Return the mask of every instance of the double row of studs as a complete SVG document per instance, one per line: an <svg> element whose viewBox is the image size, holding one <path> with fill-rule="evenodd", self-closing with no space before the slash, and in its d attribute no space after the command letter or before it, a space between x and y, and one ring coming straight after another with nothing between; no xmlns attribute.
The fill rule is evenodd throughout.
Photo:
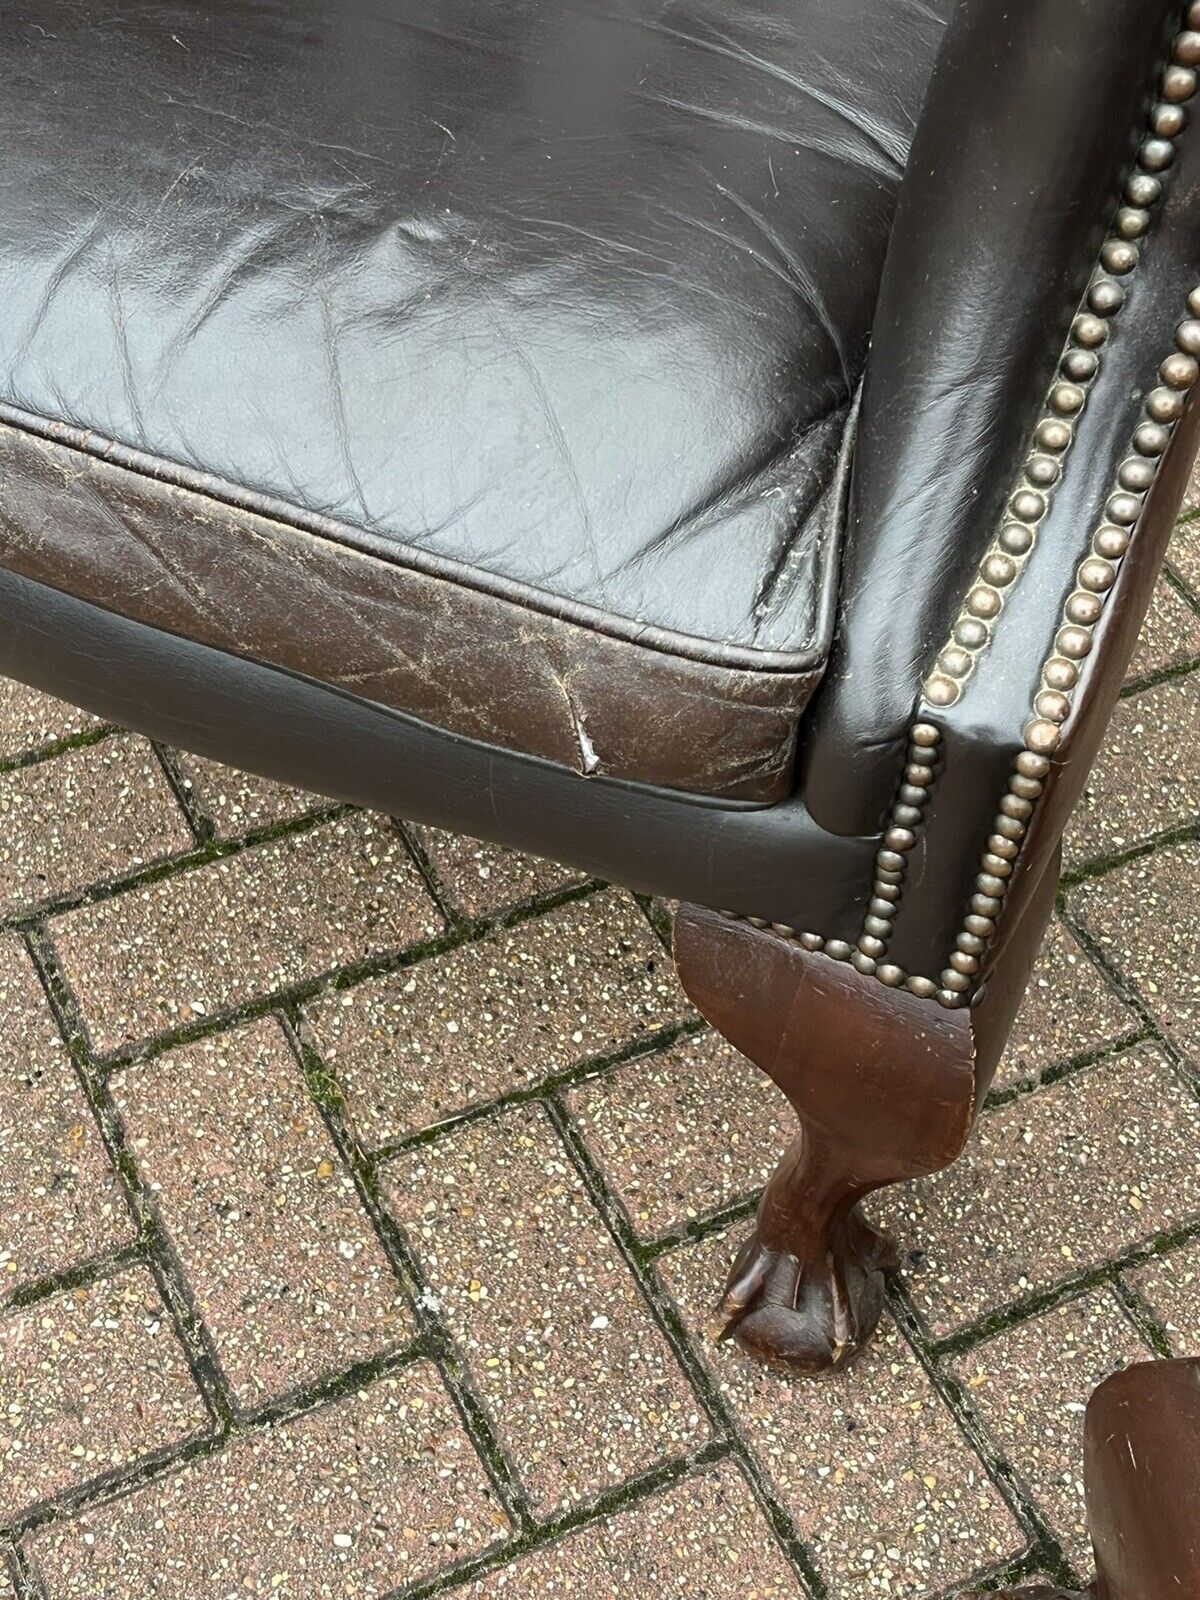
<svg viewBox="0 0 1200 1600"><path fill-rule="evenodd" d="M1070 713L1082 663L1090 653L1103 611L1178 420L1182 416L1187 392L1200 380L1200 290L1197 286L1188 297L1189 316L1176 328L1175 349L1160 365L1160 384L1147 395L1129 452L1118 469L1116 486L1106 502L1105 516L1092 535L1088 552L1076 570L1076 586L1065 602L1052 649L1043 662L1029 720L980 863L969 912L941 978L940 1001L957 1005L975 984L984 954L995 933L1011 875Z"/></svg>
<svg viewBox="0 0 1200 1600"><path fill-rule="evenodd" d="M907 866L934 785L943 734L932 721L920 720L910 731L905 772L876 856L872 898L856 945L762 918L721 913L837 961L850 962L863 973L954 1010L983 996L977 979L1005 899L1009 879L1061 734L1081 660L1089 653L1103 604L1187 395L1200 376L1200 294L1198 287L1189 298L1190 318L1177 330L1177 350L1161 367L1162 383L1147 396L1140 424L1088 556L1082 562L1035 699L1034 710L980 862L969 909L939 983L884 960ZM1123 283L1141 261L1139 241L1148 231L1188 115L1184 107L1197 91L1200 62L1200 0L1191 0L1162 76L1148 131L1060 361L1021 479L1010 497L1004 522L983 560L949 639L922 688L926 705L943 709L956 703L1031 553L1100 364L1100 353L1127 295Z"/></svg>
<svg viewBox="0 0 1200 1600"><path fill-rule="evenodd" d="M923 700L934 709L955 705L981 654L987 649L999 617L1034 548L1075 436L1075 423L1084 408L1100 366L1100 353L1126 297L1122 282L1136 269L1140 259L1140 240L1147 232L1163 191L1162 175L1175 161L1175 140L1186 125L1185 104L1196 94L1200 47L1200 2L1188 6L1185 29L1173 42L1171 59L1161 75L1158 98L1150 114L1149 134L1140 146L1137 165L1125 184L1123 200L1101 252L1100 261L1073 324L1035 433L1035 445L1009 498L1003 523L984 556L950 635L923 685Z"/></svg>

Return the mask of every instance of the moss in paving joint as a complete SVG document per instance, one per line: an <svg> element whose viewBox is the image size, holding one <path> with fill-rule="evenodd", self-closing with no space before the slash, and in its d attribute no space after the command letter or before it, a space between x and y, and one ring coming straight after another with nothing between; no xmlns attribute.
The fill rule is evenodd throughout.
<svg viewBox="0 0 1200 1600"><path fill-rule="evenodd" d="M600 1079L624 1064L664 1053L681 1041L706 1031L707 1025L699 1018L689 1018L634 1039L612 1051L586 1057L569 1067L526 1085L500 1093L488 1100L472 1104L449 1114L441 1120L373 1149L367 1158L375 1169L404 1154L431 1145L461 1129L519 1106L542 1101L549 1095Z"/></svg>
<svg viewBox="0 0 1200 1600"><path fill-rule="evenodd" d="M650 895L635 893L633 896L668 955L672 955L672 945L673 927L671 918L665 913L657 900Z"/></svg>
<svg viewBox="0 0 1200 1600"><path fill-rule="evenodd" d="M74 1007L74 1003L54 953L43 934L30 933L26 945L98 1129L103 1146L117 1174L143 1256L174 1329L195 1384L217 1429L228 1429L236 1408L211 1335L192 1302L190 1289L154 1201L142 1178L127 1142L123 1120L87 1046Z"/></svg>
<svg viewBox="0 0 1200 1600"><path fill-rule="evenodd" d="M1120 700L1133 698L1160 685L1189 676L1200 666L1200 656L1194 656L1183 661L1160 668L1140 678L1126 681L1120 691Z"/></svg>
<svg viewBox="0 0 1200 1600"><path fill-rule="evenodd" d="M46 1593L32 1568L24 1551L20 1545L12 1545L4 1554L6 1561L0 1561L0 1574L4 1572L6 1564L11 1577L17 1600L47 1600Z"/></svg>
<svg viewBox="0 0 1200 1600"><path fill-rule="evenodd" d="M1165 1327L1155 1316L1149 1304L1134 1286L1119 1276L1113 1281L1112 1288L1128 1316L1155 1356L1161 1359L1170 1359L1175 1353L1171 1348Z"/></svg>
<svg viewBox="0 0 1200 1600"><path fill-rule="evenodd" d="M38 765L73 751L89 748L111 739L125 731L107 724L97 728L85 730L75 735L49 742L42 746L34 747L15 756L0 761L0 776Z"/></svg>
<svg viewBox="0 0 1200 1600"><path fill-rule="evenodd" d="M691 1219L647 1241L639 1239L636 1244L636 1254L640 1267L648 1267L664 1255L683 1245L701 1242L714 1234L729 1230L755 1217L763 1193L760 1188L713 1211Z"/></svg>
<svg viewBox="0 0 1200 1600"><path fill-rule="evenodd" d="M196 798L193 785L189 783L173 752L159 742L152 742L152 747L170 787L198 846L202 848L216 838L218 830L215 821L199 804Z"/></svg>
<svg viewBox="0 0 1200 1600"><path fill-rule="evenodd" d="M532 1511L517 1469L503 1447L457 1353L451 1333L435 1310L436 1298L403 1231L386 1207L374 1172L347 1123L340 1087L312 1043L298 1031L294 1014L281 1019L292 1050L308 1085L315 1080L325 1090L331 1082L333 1092L314 1102L341 1159L354 1182L358 1196L398 1283L407 1295L426 1353L435 1361L475 1449L489 1475L506 1514L518 1527L532 1526Z"/></svg>
<svg viewBox="0 0 1200 1600"><path fill-rule="evenodd" d="M642 1270L638 1259L639 1243L623 1205L607 1186L574 1119L560 1099L553 1094L544 1101L550 1118L589 1196L621 1254L653 1317L703 1408L715 1438L732 1441L744 1471L772 1527L783 1551L817 1600L823 1600L826 1590L813 1554L799 1537L795 1524L756 1463L718 1389L695 1354L680 1315L653 1272Z"/></svg>
<svg viewBox="0 0 1200 1600"><path fill-rule="evenodd" d="M897 1275L888 1278L886 1293L887 1306L901 1333L929 1378L930 1384L945 1406L1002 1499L1023 1530L1033 1539L1037 1562L1065 1575L1065 1558L1051 1526L1018 1479L1005 1455L997 1448L937 1346L927 1336L904 1283Z"/></svg>
<svg viewBox="0 0 1200 1600"><path fill-rule="evenodd" d="M1148 856L1173 847L1200 839L1200 824L1192 823L1159 832L1131 847L1095 858L1065 872L1060 881L1059 893L1065 897L1070 890L1082 884L1094 881Z"/></svg>
<svg viewBox="0 0 1200 1600"><path fill-rule="evenodd" d="M0 1297L0 1316L25 1310L55 1296L90 1287L106 1278L114 1276L136 1266L146 1264L146 1252L140 1239L124 1246L23 1284L6 1297Z"/></svg>
<svg viewBox="0 0 1200 1600"><path fill-rule="evenodd" d="M1117 1256L1042 1290L1034 1292L989 1313L963 1328L940 1338L930 1338L930 1349L938 1361L967 1353L984 1343L1068 1302L1078 1299L1095 1289L1114 1286L1119 1274L1136 1269L1200 1237L1200 1222L1191 1222L1163 1232L1122 1252Z"/></svg>
<svg viewBox="0 0 1200 1600"><path fill-rule="evenodd" d="M1065 1080L1099 1063L1141 1044L1155 1041L1155 1036L1151 1029L1144 1028L1130 1031L1114 1040L1055 1064L1038 1075L1026 1077L1001 1089L990 1091L985 1100L984 1111L991 1112Z"/></svg>

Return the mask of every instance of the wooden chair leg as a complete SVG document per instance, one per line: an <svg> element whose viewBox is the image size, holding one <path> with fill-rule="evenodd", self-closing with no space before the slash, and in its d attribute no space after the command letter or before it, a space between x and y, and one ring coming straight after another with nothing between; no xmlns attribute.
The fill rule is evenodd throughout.
<svg viewBox="0 0 1200 1600"><path fill-rule="evenodd" d="M767 1185L753 1233L739 1253L717 1315L716 1336L732 1335L756 1357L810 1374L844 1364L870 1339L882 1309L883 1274L895 1264L893 1249L861 1213L861 1199L878 1188L945 1168L960 1154L973 1122L977 1101L976 1052L971 1011L952 1011L883 984L792 940L697 907L684 906L675 920L675 957L682 985L704 1016L779 1085L795 1110L801 1130Z"/></svg>
<svg viewBox="0 0 1200 1600"><path fill-rule="evenodd" d="M1023 1589L982 1597L978 1600L1180 1600L1184 1596L1200 1596L1200 1359L1140 1363L1114 1375L1098 1387L1088 1406L1085 1430L1085 1484L1089 1523L1096 1557L1097 1577L1093 1586L1079 1595L1056 1589Z"/></svg>

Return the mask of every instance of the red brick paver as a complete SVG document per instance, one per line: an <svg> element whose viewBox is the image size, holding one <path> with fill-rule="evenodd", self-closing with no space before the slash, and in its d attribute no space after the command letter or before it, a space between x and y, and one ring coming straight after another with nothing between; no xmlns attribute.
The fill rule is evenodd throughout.
<svg viewBox="0 0 1200 1600"><path fill-rule="evenodd" d="M629 897L610 892L563 908L361 986L324 995L308 1012L318 1048L338 1073L358 1135L371 1147L391 1142L489 1099L528 1086L592 1058L652 1039L666 1026L690 1014L669 961L640 911Z"/></svg>
<svg viewBox="0 0 1200 1600"><path fill-rule="evenodd" d="M244 1595L310 1600L319 1595L374 1600L486 1548L504 1535L508 1525L464 1436L460 1420L434 1370L421 1365L303 1418L244 1438L229 1447L63 1525L51 1525L28 1541L31 1559L52 1600L221 1600Z"/></svg>
<svg viewBox="0 0 1200 1600"><path fill-rule="evenodd" d="M449 1600L556 1600L573 1596L581 1600L627 1600L640 1595L648 1597L692 1596L705 1600L736 1594L740 1600L801 1600L803 1591L796 1575L780 1549L747 1484L734 1467L726 1464L684 1481L623 1511L451 1592Z"/></svg>
<svg viewBox="0 0 1200 1600"><path fill-rule="evenodd" d="M306 832L285 836L197 868L186 876L164 880L57 918L49 929L97 1047L104 1050L181 1025L326 972L435 935L441 924L398 834L385 823L353 815Z"/></svg>
<svg viewBox="0 0 1200 1600"><path fill-rule="evenodd" d="M58 1295L0 1318L0 1522L11 1520L30 1507L134 1463L147 1453L167 1447L204 1429L207 1416L179 1345L148 1273L138 1268Z"/></svg>
<svg viewBox="0 0 1200 1600"><path fill-rule="evenodd" d="M0 939L0 1180L0 1300L37 1279L63 1271L125 1240L130 1234L129 1219L88 1103L79 1085L33 966L18 937Z"/></svg>
<svg viewBox="0 0 1200 1600"><path fill-rule="evenodd" d="M707 1429L698 1403L548 1118L538 1109L523 1109L465 1128L386 1167L386 1190L396 1215L409 1233L438 1303L536 1503L545 1511L587 1500L661 1461L703 1444Z"/></svg>
<svg viewBox="0 0 1200 1600"><path fill-rule="evenodd" d="M296 1061L277 1022L264 1019L160 1057L117 1076L112 1083L134 1156L154 1195L237 1398L249 1409L294 1388L384 1353L411 1335L412 1324L392 1271L301 1078Z"/></svg>

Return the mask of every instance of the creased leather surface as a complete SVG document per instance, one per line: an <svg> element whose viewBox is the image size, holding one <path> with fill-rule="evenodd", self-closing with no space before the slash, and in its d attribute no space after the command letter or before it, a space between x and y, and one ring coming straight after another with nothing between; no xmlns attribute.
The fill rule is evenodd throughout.
<svg viewBox="0 0 1200 1600"><path fill-rule="evenodd" d="M811 692L817 674L764 673L698 662L630 643L393 563L114 464L29 431L0 423L0 566L194 641L304 674L486 743L543 757L586 776L628 777L697 793L761 802L778 799L790 785L797 710Z"/></svg>
<svg viewBox="0 0 1200 1600"><path fill-rule="evenodd" d="M205 0L205 4L0 0L0 294L0 399L359 529L364 548L459 569L465 586L519 588L533 609L591 608L627 635L659 629L699 641L695 654L806 680L829 648L832 547L823 508L849 398L859 377L899 178L950 0L686 0ZM459 649L480 618L465 605Z"/></svg>

